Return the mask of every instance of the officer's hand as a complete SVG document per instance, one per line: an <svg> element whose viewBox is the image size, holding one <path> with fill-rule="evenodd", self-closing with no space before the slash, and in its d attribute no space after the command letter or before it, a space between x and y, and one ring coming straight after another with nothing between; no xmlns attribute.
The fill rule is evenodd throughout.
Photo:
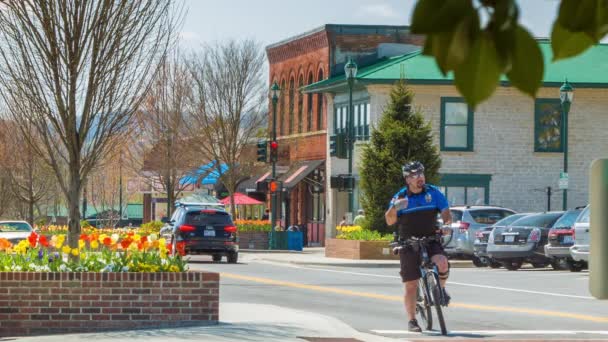
<svg viewBox="0 0 608 342"><path fill-rule="evenodd" d="M398 210L405 208L407 205L408 200L404 198L401 198L394 200L393 205L397 211Z"/></svg>

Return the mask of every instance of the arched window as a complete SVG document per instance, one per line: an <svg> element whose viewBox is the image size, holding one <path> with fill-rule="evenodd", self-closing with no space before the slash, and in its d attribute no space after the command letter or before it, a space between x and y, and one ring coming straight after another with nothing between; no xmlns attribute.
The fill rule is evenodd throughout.
<svg viewBox="0 0 608 342"><path fill-rule="evenodd" d="M317 95L317 130L321 130L323 129L323 125L322 121L323 117L323 96L320 92ZM318 83L324 79L323 70L321 69L320 68L317 80Z"/></svg>
<svg viewBox="0 0 608 342"><path fill-rule="evenodd" d="M279 121L279 136L283 136L284 134L284 120L286 115L285 108L285 100L286 94L285 96L286 83L285 79L283 79L280 86L281 90L280 97L280 101L279 108L280 106Z"/></svg>
<svg viewBox="0 0 608 342"><path fill-rule="evenodd" d="M307 96L307 131L312 131L313 113L313 98L314 94L308 93ZM311 71L309 74L308 81L308 85L314 83L313 73Z"/></svg>
<svg viewBox="0 0 608 342"><path fill-rule="evenodd" d="M289 135L293 134L294 128L294 108L295 102L294 104L295 94L295 81L293 77L291 77L289 81L289 126L288 133Z"/></svg>
<svg viewBox="0 0 608 342"><path fill-rule="evenodd" d="M301 74L299 78L298 85L298 91L297 89L298 95L298 133L302 133L303 127L303 95L301 91L301 89L304 85L304 76Z"/></svg>

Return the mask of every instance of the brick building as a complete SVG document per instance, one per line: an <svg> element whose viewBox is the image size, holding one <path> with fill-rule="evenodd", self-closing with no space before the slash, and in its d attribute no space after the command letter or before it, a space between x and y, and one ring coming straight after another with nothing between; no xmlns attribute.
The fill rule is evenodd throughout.
<svg viewBox="0 0 608 342"><path fill-rule="evenodd" d="M566 78L573 85L575 94L569 114L568 129L568 208L587 204L589 196L589 171L592 160L608 156L608 136L604 133L608 123L606 112L608 105L608 44L595 45L580 56L552 63L551 47L548 41L539 41L546 65L542 85L535 100L520 92L503 79L493 96L473 109L466 104L454 85L453 74L443 76L432 58L417 51L359 68L354 94L355 128L359 135L365 135L356 118L364 113L373 126L378 123L389 100L393 83L404 77L414 95L413 105L421 109L426 119L430 121L442 161L439 184L451 204L489 204L505 206L520 211L562 210L562 192L559 188L560 173L563 169L562 122L559 89ZM344 104L349 98L343 74L305 88L305 93L324 94L328 112L334 113L327 118L328 132L332 135L343 130L347 111ZM347 206L347 194L331 188L327 193L327 237L334 236L335 228ZM334 175L347 172L347 160L327 157L326 166ZM355 147L353 172L357 180L362 147L367 143L361 140ZM355 206L359 201L358 180L355 187Z"/></svg>
<svg viewBox="0 0 608 342"><path fill-rule="evenodd" d="M339 25L327 24L315 29L268 46L266 50L269 63L269 85L276 81L281 89L281 96L277 105L277 134L279 146L279 158L277 170L279 177L284 183L284 190L281 196L281 224L285 227L295 224L308 226L308 241L312 244L323 244L325 233L325 190L327 146L327 105L322 94L304 94L300 91L303 87L344 73L344 64L352 57L362 66L375 63L382 57L400 54L410 51L423 43L423 37L411 35L408 26L356 25ZM271 174L267 172L255 180L262 180ZM270 103L269 115L272 116L272 104ZM271 116L268 123L272 123Z"/></svg>

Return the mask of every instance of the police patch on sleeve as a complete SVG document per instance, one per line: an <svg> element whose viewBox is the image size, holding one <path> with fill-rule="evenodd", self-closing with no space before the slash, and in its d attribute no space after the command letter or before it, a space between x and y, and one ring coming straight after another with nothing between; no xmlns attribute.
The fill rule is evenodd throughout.
<svg viewBox="0 0 608 342"><path fill-rule="evenodd" d="M430 193L427 193L425 196L426 203L431 203L432 199L432 197Z"/></svg>

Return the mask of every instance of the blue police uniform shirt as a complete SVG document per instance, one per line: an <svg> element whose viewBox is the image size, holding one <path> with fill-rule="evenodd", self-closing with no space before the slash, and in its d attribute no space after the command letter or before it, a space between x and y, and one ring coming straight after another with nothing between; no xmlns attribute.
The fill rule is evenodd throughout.
<svg viewBox="0 0 608 342"><path fill-rule="evenodd" d="M448 200L435 185L426 184L422 192L415 194L408 191L407 187L403 188L396 193L391 200L389 207L393 205L396 200L404 197L407 201L406 205L397 211L397 224L399 229L399 233L402 238L407 238L413 236L419 237L424 236L433 235L436 230L437 214L444 210L449 208Z"/></svg>

